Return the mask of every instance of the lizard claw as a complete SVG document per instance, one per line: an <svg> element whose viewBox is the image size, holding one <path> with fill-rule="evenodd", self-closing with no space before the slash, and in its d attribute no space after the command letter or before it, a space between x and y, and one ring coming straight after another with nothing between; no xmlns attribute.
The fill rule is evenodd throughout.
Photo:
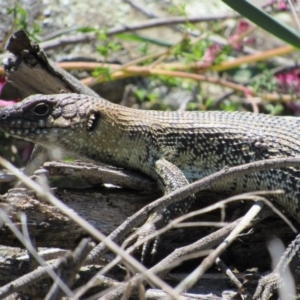
<svg viewBox="0 0 300 300"><path fill-rule="evenodd" d="M138 233L137 243L142 240L145 239L147 239L147 237L156 233L157 231L157 229L156 224L150 221L151 222L147 222L139 229L137 235ZM143 244L141 257L141 261L143 262L145 258L147 251L151 242L148 238ZM151 254L153 257L156 253L157 247L159 241L159 237L156 237L153 243Z"/></svg>
<svg viewBox="0 0 300 300"><path fill-rule="evenodd" d="M282 286L283 281L279 273L277 272L273 272L259 280L259 282L253 298L254 299L268 300L276 291L276 290Z"/></svg>
<svg viewBox="0 0 300 300"><path fill-rule="evenodd" d="M273 272L259 280L259 282L255 293L252 299L268 300L274 294L275 294L278 289L280 293L280 298L289 299L300 299L299 290L299 284L294 284L297 282L288 269L283 271L284 272L279 272L275 269Z"/></svg>
<svg viewBox="0 0 300 300"><path fill-rule="evenodd" d="M280 290L280 294L284 294L284 298L299 299L298 296L296 298L296 290L299 294L300 282L299 262L300 258L299 252L300 246L300 235L298 235L294 241L290 244L281 257L276 267L273 272L259 280L258 286L253 298L258 299L266 300L270 298L275 292L278 288Z"/></svg>

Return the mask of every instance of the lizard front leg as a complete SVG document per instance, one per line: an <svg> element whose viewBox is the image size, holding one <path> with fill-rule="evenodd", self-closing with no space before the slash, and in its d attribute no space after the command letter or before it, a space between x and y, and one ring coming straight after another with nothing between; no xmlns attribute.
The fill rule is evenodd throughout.
<svg viewBox="0 0 300 300"><path fill-rule="evenodd" d="M173 219L187 212L194 200L194 196L193 195L185 199L176 203L172 204L165 208L160 211L156 212L150 216L145 224L139 229L138 234L138 241L154 233L168 223L170 219ZM157 176L157 181L161 189L167 194L171 192L188 184L189 183L186 178L182 171L176 166L165 159L160 159L155 162L154 166L154 170ZM142 260L148 247L149 242L145 242L143 246L142 255ZM152 249L152 253L153 255L156 251L157 238Z"/></svg>

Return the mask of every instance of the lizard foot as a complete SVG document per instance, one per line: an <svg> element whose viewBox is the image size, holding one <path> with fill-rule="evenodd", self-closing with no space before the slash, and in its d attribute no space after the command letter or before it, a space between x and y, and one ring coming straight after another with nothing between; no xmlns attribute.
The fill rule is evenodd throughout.
<svg viewBox="0 0 300 300"><path fill-rule="evenodd" d="M147 251L149 247L152 242L153 238L147 239L149 237L156 233L161 228L166 224L163 220L162 215L158 214L154 214L153 216L150 216L146 223L137 231L137 238L136 243L140 242L141 240L145 240L144 244L143 242L141 257L141 261L144 261ZM160 238L158 235L154 240L151 252L152 257L156 254L157 250L157 246L159 242Z"/></svg>
<svg viewBox="0 0 300 300"><path fill-rule="evenodd" d="M275 292L276 294L277 289L281 287L282 283L282 280L279 273L277 272L273 272L259 280L259 282L253 298L254 299L268 300Z"/></svg>
<svg viewBox="0 0 300 300"><path fill-rule="evenodd" d="M300 234L295 239L287 248L284 253L281 257L276 267L273 272L268 275L260 280L256 291L253 299L260 299L265 300L269 299L271 295L275 293L276 289L279 289L279 294L282 294L280 298L291 299L300 298L296 297L297 292L299 295L300 281L300 271L299 267L300 263Z"/></svg>
<svg viewBox="0 0 300 300"><path fill-rule="evenodd" d="M285 272L281 273L275 269L273 272L259 280L259 282L255 293L252 299L268 300L274 294L279 290L280 298L289 299L300 299L299 290L299 284L295 286L294 280L294 276L288 271L289 273Z"/></svg>

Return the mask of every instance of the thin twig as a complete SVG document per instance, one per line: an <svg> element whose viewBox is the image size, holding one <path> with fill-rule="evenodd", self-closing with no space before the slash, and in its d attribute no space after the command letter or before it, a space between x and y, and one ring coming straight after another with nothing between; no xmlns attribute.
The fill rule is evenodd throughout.
<svg viewBox="0 0 300 300"><path fill-rule="evenodd" d="M117 27L109 29L104 33L108 36L112 36L118 34L139 30L142 30L150 28L173 25L191 23L210 22L229 19L238 16L237 14L227 15L229 14L220 14L220 15L189 17L191 18L188 18L184 16L172 17L164 17L143 21L137 24L122 26ZM41 49L48 50L63 45L84 42L92 41L97 38L97 34L93 32L91 33L84 33L78 34L74 36L66 37L52 38L54 37L49 35L42 38L47 41L40 43ZM79 29L78 27L74 27L74 30Z"/></svg>
<svg viewBox="0 0 300 300"><path fill-rule="evenodd" d="M222 270L222 272L228 276L233 284L239 289L242 285L240 281L239 281L235 275L228 267L220 258L217 258L215 262L218 267Z"/></svg>
<svg viewBox="0 0 300 300"><path fill-rule="evenodd" d="M18 278L15 280L1 287L0 288L0 299L5 299L10 295L14 293L18 292L33 284L34 283L39 281L45 278L49 277L50 272L51 272L56 275L54 280L57 279L56 273L54 272L59 269L61 262L62 261L58 260L51 265L47 265L39 268Z"/></svg>
<svg viewBox="0 0 300 300"><path fill-rule="evenodd" d="M234 228L238 225L242 218L240 218L227 226L205 237L190 245L180 248L178 248L173 252L148 271L158 275L162 276L167 273L171 269L184 261L188 257L193 254L204 250L212 248L219 244ZM123 294L126 289L127 285L130 285L132 289L136 289L137 285L144 281L144 274L136 274L128 283L121 285L116 289L101 299L110 300L117 299ZM252 225L257 223L272 214L271 210L267 210L254 220Z"/></svg>
<svg viewBox="0 0 300 300"><path fill-rule="evenodd" d="M150 18L156 18L159 16L157 15L151 11L147 10L144 5L142 5L136 1L132 0L125 0L123 1L127 3L137 10L141 12Z"/></svg>
<svg viewBox="0 0 300 300"><path fill-rule="evenodd" d="M300 157L291 157L287 158L280 158L257 161L239 166L224 169L188 185L168 194L153 202L130 217L108 236L109 239L119 243L133 228L136 228L146 221L148 216L155 211L161 210L171 204L182 200L204 189L210 189L213 185L221 182L225 182L238 176L243 176L254 172L265 171L272 168L275 169L277 168L300 167ZM101 256L108 250L105 244L101 243L92 250L87 260L87 263L96 263Z"/></svg>
<svg viewBox="0 0 300 300"><path fill-rule="evenodd" d="M76 223L81 225L86 231L102 243L112 251L116 253L121 256L124 261L132 266L138 272L146 274L147 270L144 266L116 244L116 243L96 229L88 222L79 215L74 211L69 209L69 207L63 203L49 192L25 175L6 160L0 157L0 164L4 167L9 170L20 180L27 186L32 189L38 194L50 203L55 206ZM173 289L158 277L154 275L150 274L146 276L149 280L149 281L163 289L173 297L177 299L181 298L178 294L173 292Z"/></svg>
<svg viewBox="0 0 300 300"><path fill-rule="evenodd" d="M190 288L194 285L196 281L200 279L208 268L212 266L215 261L229 246L236 238L238 234L242 232L246 228L248 227L250 223L256 216L261 210L264 204L262 201L257 201L251 208L238 224L238 225L220 245L211 253L202 262L199 267L198 267L178 285L175 289L179 294L186 290ZM167 299L171 299L168 296Z"/></svg>
<svg viewBox="0 0 300 300"><path fill-rule="evenodd" d="M138 241L132 246L126 249L127 253L132 253L136 248L142 245L149 240L154 238L173 228L181 227L176 225L182 222L187 219L212 211L216 209L221 209L227 204L231 202L240 200L261 201L265 201L271 209L275 209L276 213L278 213L283 217L270 202L260 195L269 195L270 192L261 192L257 192L247 193L231 197L225 200L219 201L219 202L202 209L184 215L177 218L173 220L167 225L153 234L145 238ZM74 298L80 298L87 290L93 286L98 276L104 275L121 261L120 257L117 257L107 265L92 278L90 279L88 283L77 292ZM206 250L206 248L202 249L199 245L200 248L197 253L195 251L184 256L181 256L180 260L175 260L174 262L170 260L168 266L169 270L177 266L185 260L193 259L198 256L203 254L203 250ZM125 248L130 242L130 240L136 238L137 233L135 233L124 242L121 247ZM219 226L225 224L221 222L214 222L214 224L205 224L208 226ZM273 193L277 193L281 191L270 191ZM204 224L200 224L201 226Z"/></svg>
<svg viewBox="0 0 300 300"><path fill-rule="evenodd" d="M163 76L169 76L189 79L217 84L225 87L230 88L238 92L242 92L244 94L254 95L253 90L248 87L244 87L243 85L238 84L222 79L215 77L211 77L199 74L178 71L174 71L156 68L142 67L138 67L134 66L121 71L117 71L112 74L112 79L121 79L139 75L140 76L158 75ZM107 80L102 76L98 78L96 77L89 77L82 80L80 82L88 86L92 86Z"/></svg>
<svg viewBox="0 0 300 300"><path fill-rule="evenodd" d="M45 277L49 276L55 281L57 281L57 283L69 297L73 294L68 287L59 279L54 271L55 269L59 268L61 263L60 261L48 268L44 268L44 272L34 272L23 276L13 283L15 284L13 286L11 282L0 289L0 299L14 292L19 291L24 287L24 283L27 284L31 284ZM38 263L42 266L46 267L46 264L42 258L40 258L37 252L30 242L30 240L24 239L22 234L12 221L9 218L6 213L2 209L0 211L1 220L8 225L15 235L26 248Z"/></svg>
<svg viewBox="0 0 300 300"><path fill-rule="evenodd" d="M94 245L89 239L82 239L82 240L77 247L72 253L68 252L64 257L60 259L62 262L58 273L58 277L68 286L72 285L79 270L87 256L90 251ZM64 294L60 287L55 280L45 299L46 300L54 300L61 299Z"/></svg>
<svg viewBox="0 0 300 300"><path fill-rule="evenodd" d="M242 194L228 198L228 199L220 201L217 203L209 206L205 208L194 211L183 215L171 221L164 227L152 234L142 239L140 239L132 246L125 251L130 253L134 251L134 250L148 241L153 239L158 236L174 228L181 228L181 223L188 219L193 218L202 214L212 211L216 209L223 209L226 205L228 203L240 200L256 201L260 201L264 202L277 214L289 225L291 229L295 232L297 231L291 222L269 201L265 199L262 195L268 195L273 194L282 193L282 191L263 191L259 192L255 192ZM138 237L138 231L135 231L129 238L125 240L122 246L124 248L134 240ZM214 226L221 226L219 222L215 222ZM199 222L199 226L206 226L200 222Z"/></svg>

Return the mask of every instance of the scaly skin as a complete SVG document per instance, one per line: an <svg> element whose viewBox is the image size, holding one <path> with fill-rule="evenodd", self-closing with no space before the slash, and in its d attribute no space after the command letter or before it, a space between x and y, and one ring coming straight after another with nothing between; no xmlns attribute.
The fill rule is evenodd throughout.
<svg viewBox="0 0 300 300"><path fill-rule="evenodd" d="M34 95L11 107L3 109L0 113L0 128L15 137L34 142L51 151L56 147L76 157L86 158L116 166L140 171L154 178L165 193L176 190L190 182L200 179L227 166L234 166L262 159L300 155L300 119L290 117L277 117L260 114L219 112L168 112L136 110L113 104L105 100L77 94L61 94L59 95ZM248 191L283 189L286 194L277 194L272 197L300 222L300 171L290 168L282 170L273 169L263 172L257 172L211 188L216 191L224 191L233 194ZM153 223L147 222L140 232L141 236L151 233L170 219L187 211L194 197L190 197L156 214L149 219L162 215L164 220Z"/></svg>

